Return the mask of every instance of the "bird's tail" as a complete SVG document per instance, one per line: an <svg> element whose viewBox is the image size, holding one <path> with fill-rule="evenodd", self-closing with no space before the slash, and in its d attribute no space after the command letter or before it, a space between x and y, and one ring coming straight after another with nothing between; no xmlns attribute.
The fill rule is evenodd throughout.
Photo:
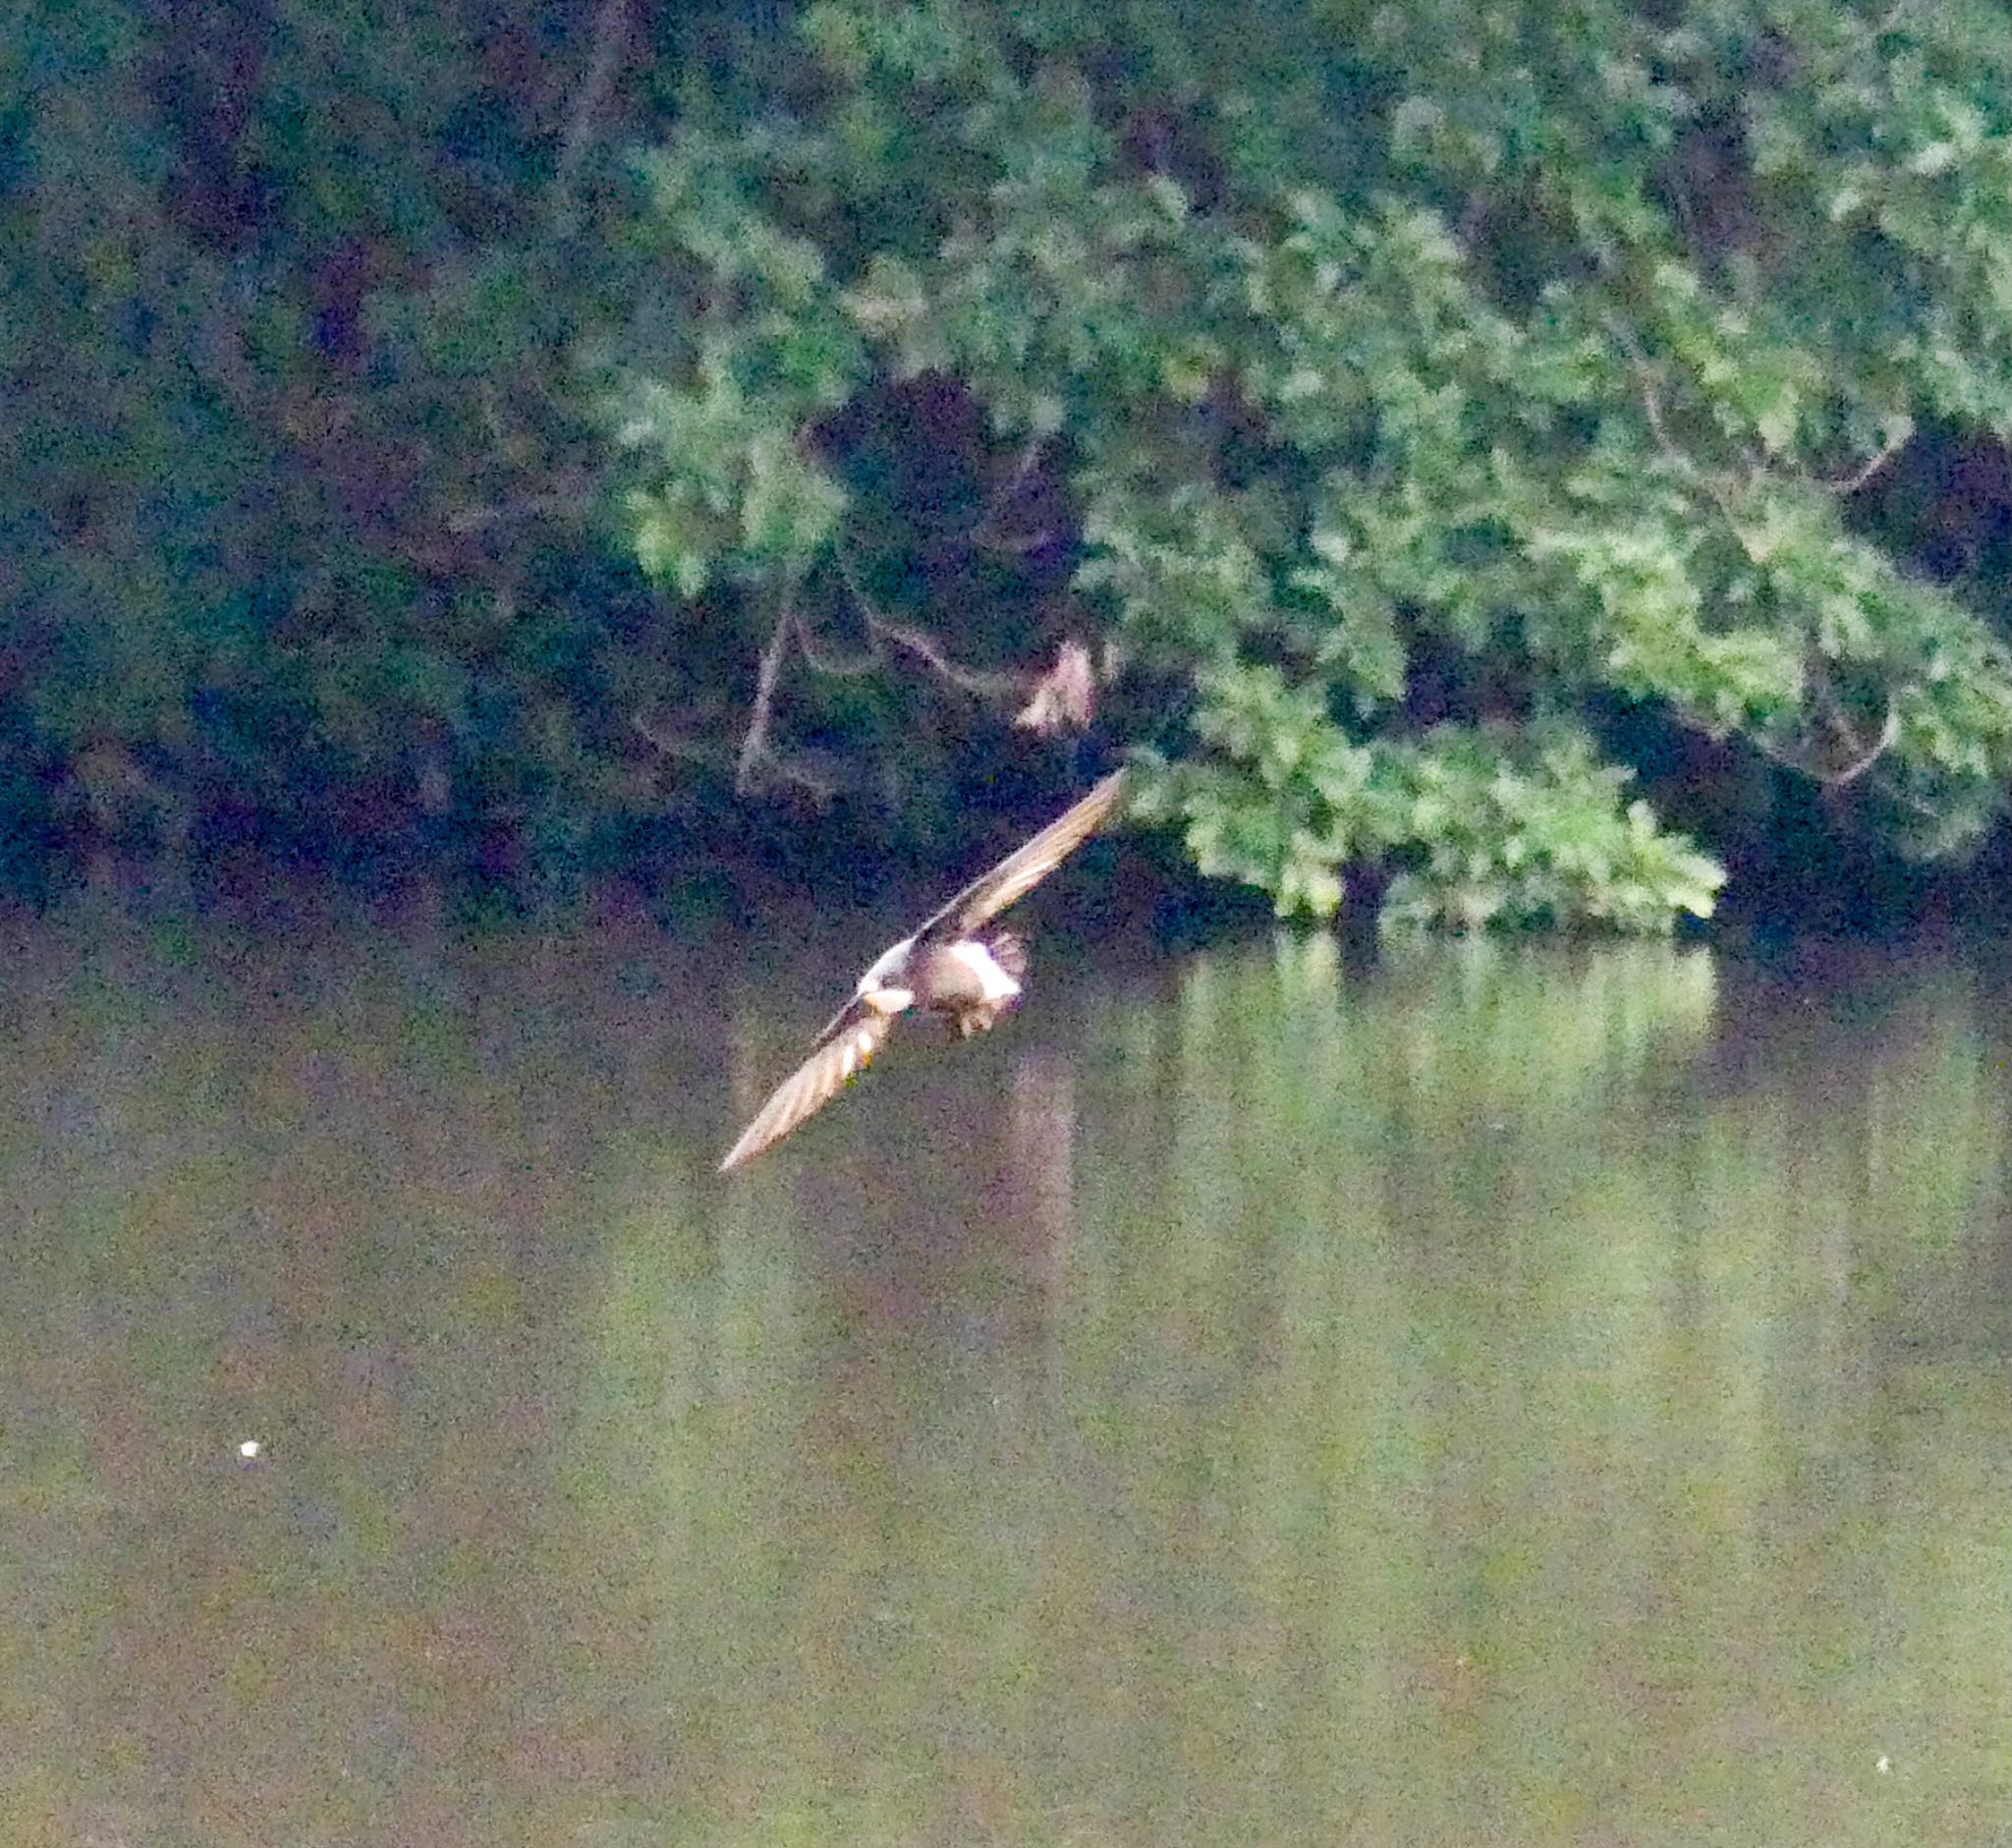
<svg viewBox="0 0 2012 1848"><path fill-rule="evenodd" d="M984 939L985 945L993 959L1012 980L1018 982L1024 980L1027 968L1027 953L1023 940L1012 931L1001 929L988 933Z"/></svg>

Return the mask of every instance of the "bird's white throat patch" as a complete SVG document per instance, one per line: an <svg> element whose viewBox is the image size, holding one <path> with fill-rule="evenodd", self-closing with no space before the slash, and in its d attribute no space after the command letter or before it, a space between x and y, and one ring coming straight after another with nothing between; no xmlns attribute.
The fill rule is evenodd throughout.
<svg viewBox="0 0 2012 1848"><path fill-rule="evenodd" d="M902 980L908 973L908 958L915 939L911 937L900 940L880 955L860 980L856 992L861 1001L883 1015L899 1014L914 1005L914 990Z"/></svg>

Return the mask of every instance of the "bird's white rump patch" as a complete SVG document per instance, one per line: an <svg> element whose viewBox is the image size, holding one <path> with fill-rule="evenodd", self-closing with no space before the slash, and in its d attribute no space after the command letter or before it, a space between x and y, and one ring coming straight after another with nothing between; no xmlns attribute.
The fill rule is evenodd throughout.
<svg viewBox="0 0 2012 1848"><path fill-rule="evenodd" d="M975 939L965 939L952 944L948 952L970 969L979 981L982 1000L995 1003L1017 997L1022 991L1020 984L1009 975L983 943Z"/></svg>

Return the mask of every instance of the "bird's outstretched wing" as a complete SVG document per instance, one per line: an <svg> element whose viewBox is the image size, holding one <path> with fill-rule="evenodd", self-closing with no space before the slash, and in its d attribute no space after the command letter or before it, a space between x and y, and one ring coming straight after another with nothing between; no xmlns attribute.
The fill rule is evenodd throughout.
<svg viewBox="0 0 2012 1848"><path fill-rule="evenodd" d="M719 1164L722 1173L739 1167L780 1140L831 1099L848 1080L867 1064L891 1031L893 1016L857 1003L837 1020L807 1060L773 1092Z"/></svg>
<svg viewBox="0 0 2012 1848"><path fill-rule="evenodd" d="M1022 898L1104 823L1122 795L1126 771L1120 769L1097 784L1088 795L1009 856L957 893L896 949L945 929L962 938ZM891 1030L893 1016L855 999L821 1033L812 1051L797 1071L774 1091L720 1163L721 1172L738 1168L774 1144L821 1107L875 1054Z"/></svg>
<svg viewBox="0 0 2012 1848"><path fill-rule="evenodd" d="M1022 898L1097 830L1113 812L1122 793L1127 772L1122 768L1103 779L1078 803L993 868L967 885L926 921L914 935L922 937L948 925L957 936L973 931Z"/></svg>

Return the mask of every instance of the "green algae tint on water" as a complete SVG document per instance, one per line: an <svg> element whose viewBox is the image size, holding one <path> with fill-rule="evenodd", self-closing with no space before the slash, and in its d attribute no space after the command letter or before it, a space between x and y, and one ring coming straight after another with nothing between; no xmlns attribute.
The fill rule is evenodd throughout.
<svg viewBox="0 0 2012 1848"><path fill-rule="evenodd" d="M743 1108L823 1016L844 959L721 995L657 938L192 940L103 922L14 927L0 992L0 1841L288 1844L1970 1844L2001 1838L2012 1785L2006 970L1933 961L1767 972L1700 949L1430 950L1357 972L1311 936L1092 973L1050 962L1020 1015L966 1048L915 1034L797 1136L734 1178L710 1172Z"/></svg>

